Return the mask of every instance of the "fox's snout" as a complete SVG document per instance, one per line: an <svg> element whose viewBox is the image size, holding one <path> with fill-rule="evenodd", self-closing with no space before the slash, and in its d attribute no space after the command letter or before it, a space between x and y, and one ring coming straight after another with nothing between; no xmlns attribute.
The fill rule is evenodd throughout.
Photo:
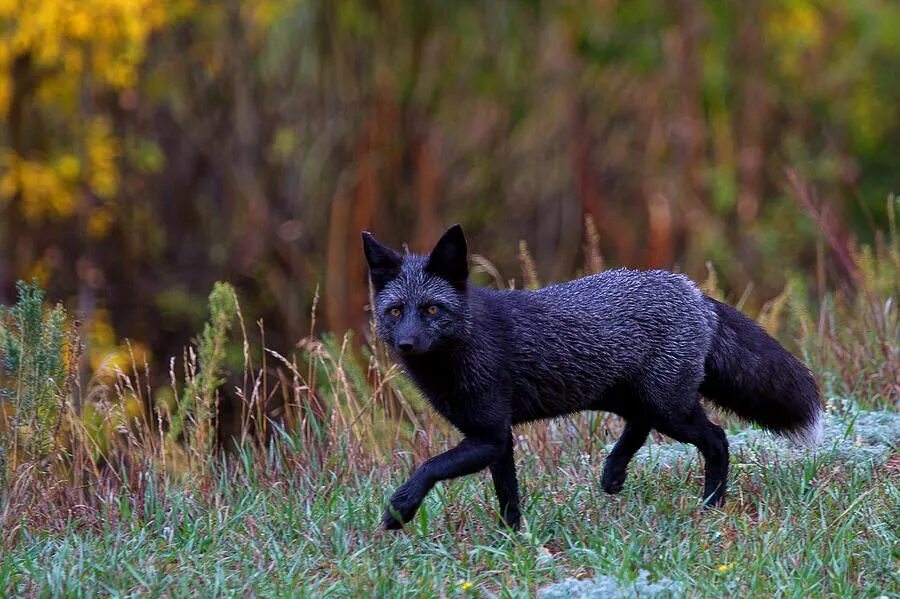
<svg viewBox="0 0 900 599"><path fill-rule="evenodd" d="M396 348L399 353L406 355L411 355L423 353L427 350L424 343L414 337L400 337L396 343Z"/></svg>
<svg viewBox="0 0 900 599"><path fill-rule="evenodd" d="M415 346L415 342L411 339L402 339L397 342L397 347L400 352L405 353L413 353Z"/></svg>

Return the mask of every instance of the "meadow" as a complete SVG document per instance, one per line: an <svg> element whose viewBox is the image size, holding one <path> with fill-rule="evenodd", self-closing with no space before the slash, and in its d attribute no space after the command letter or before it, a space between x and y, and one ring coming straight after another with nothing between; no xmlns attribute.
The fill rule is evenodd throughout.
<svg viewBox="0 0 900 599"><path fill-rule="evenodd" d="M604 0L456 2L409 0L39 0L0 0L0 596L374 596L713 597L900 596L900 237L897 230L900 136L900 3L895 0L757 2ZM385 501L416 465L459 441L397 367L372 330L362 229L393 247L423 251L453 222L466 230L473 283L497 287L534 288L615 267L674 269L695 279L707 294L736 305L811 367L827 411L826 439L809 453L713 409L733 448L729 498L722 509L704 510L699 501L703 465L695 450L652 434L619 496L602 493L599 472L623 422L603 413L521 427L516 446L525 522L517 534L500 528L492 484L486 473L440 484L405 531L387 534L378 529Z"/></svg>
<svg viewBox="0 0 900 599"><path fill-rule="evenodd" d="M209 320L192 345L170 363L168 389L152 389L150 367L133 351L109 360L86 378L79 372L82 344L76 324L61 307L51 308L39 286L20 284L18 304L3 311L0 346L3 356L2 486L0 490L0 591L9 596L525 596L560 597L659 596L896 596L900 591L900 323L895 303L900 265L900 244L894 231L852 251L864 285L859 292L833 291L813 300L794 280L755 317L809 363L820 385L827 411L825 442L814 452L803 450L718 413L733 452L729 499L723 509L704 510L699 499L703 465L695 450L656 436L637 456L622 494L608 497L600 488L602 461L622 426L616 417L595 413L521 428L516 453L523 488L525 524L517 534L501 528L487 474L440 484L403 532L381 532L378 526L386 497L422 459L454 443L459 437L430 412L378 343L311 333L287 356L265 346L263 324L253 330L232 286L219 282L209 296ZM228 428L220 415L229 397L238 406L239 426ZM522 285L540 284L524 247ZM721 296L714 270L703 290Z"/></svg>
<svg viewBox="0 0 900 599"><path fill-rule="evenodd" d="M249 454L222 468L221 475L207 489L159 488L149 480L105 499L96 521L89 525L76 509L55 531L21 531L18 543L0 558L0 579L6 595L289 596L529 596L541 588L546 597L599 596L894 596L900 589L898 566L898 459L853 459L853 453L835 455L826 449L819 456L782 464L777 453L740 452L735 459L731 500L722 511L702 512L696 505L701 473L696 457L665 465L651 457L636 466L622 495L611 499L599 489L603 449L571 441L560 444L554 458L520 453L527 522L520 534L501 531L486 476L471 477L439 488L405 532L385 534L377 530L385 489L401 483L407 461L397 458L393 466L369 469L347 464L338 447L325 464L297 468L276 453L269 456L264 475ZM865 445L872 439L851 425L846 428L852 444L859 434ZM891 421L895 452L900 417ZM600 595L577 594L592 589Z"/></svg>

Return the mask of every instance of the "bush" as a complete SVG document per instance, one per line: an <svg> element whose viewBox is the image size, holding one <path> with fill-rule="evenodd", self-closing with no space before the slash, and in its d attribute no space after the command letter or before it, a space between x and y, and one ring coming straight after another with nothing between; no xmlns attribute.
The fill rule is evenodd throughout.
<svg viewBox="0 0 900 599"><path fill-rule="evenodd" d="M4 416L0 439L0 477L5 480L22 460L44 463L55 453L57 431L67 403L79 346L74 327L67 322L66 313L60 304L48 310L44 307L44 291L36 284L27 284L20 281L17 286L18 302L11 308L0 307L0 398L0 412Z"/></svg>

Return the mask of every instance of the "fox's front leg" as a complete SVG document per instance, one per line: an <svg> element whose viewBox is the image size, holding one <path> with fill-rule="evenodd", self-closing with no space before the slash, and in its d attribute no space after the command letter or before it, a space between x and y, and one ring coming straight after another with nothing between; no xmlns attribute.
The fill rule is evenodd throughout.
<svg viewBox="0 0 900 599"><path fill-rule="evenodd" d="M504 449L504 437L499 435L495 437L468 437L455 447L437 456L430 458L417 469L409 480L404 484L391 496L389 505L384 515L382 526L386 529L398 529L411 520L424 498L437 482L477 472L487 467L499 459Z"/></svg>

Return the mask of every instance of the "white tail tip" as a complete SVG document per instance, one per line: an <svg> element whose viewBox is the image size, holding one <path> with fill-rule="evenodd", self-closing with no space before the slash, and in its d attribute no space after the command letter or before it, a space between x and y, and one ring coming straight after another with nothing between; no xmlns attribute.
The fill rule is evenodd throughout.
<svg viewBox="0 0 900 599"><path fill-rule="evenodd" d="M821 442L823 435L823 411L817 410L812 420L802 427L790 432L787 436L793 441L808 448L813 449Z"/></svg>

